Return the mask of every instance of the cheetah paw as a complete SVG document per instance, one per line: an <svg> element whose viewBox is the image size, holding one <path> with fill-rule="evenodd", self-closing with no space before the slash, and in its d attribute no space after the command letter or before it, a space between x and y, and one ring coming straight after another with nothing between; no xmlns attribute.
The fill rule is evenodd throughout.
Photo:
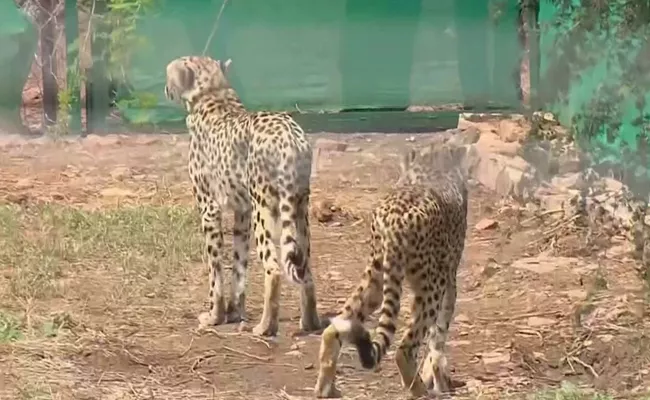
<svg viewBox="0 0 650 400"><path fill-rule="evenodd" d="M252 329L252 333L257 336L272 337L277 335L278 328L277 324L269 323L265 323L261 322Z"/></svg>
<svg viewBox="0 0 650 400"><path fill-rule="evenodd" d="M416 378L415 380L409 388L410 396L412 398L416 399L424 396L428 393L427 389L421 380Z"/></svg>
<svg viewBox="0 0 650 400"><path fill-rule="evenodd" d="M314 393L315 397L318 398L338 398L342 397L342 393L333 383L331 384L321 388L319 387L315 388Z"/></svg>
<svg viewBox="0 0 650 400"><path fill-rule="evenodd" d="M240 305L236 305L232 302L229 302L227 307L226 316L226 323L237 323L245 321L245 314L242 307Z"/></svg>

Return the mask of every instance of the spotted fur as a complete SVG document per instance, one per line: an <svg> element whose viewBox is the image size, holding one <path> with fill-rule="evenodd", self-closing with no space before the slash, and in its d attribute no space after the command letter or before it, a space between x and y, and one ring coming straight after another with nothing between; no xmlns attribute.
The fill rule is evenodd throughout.
<svg viewBox="0 0 650 400"><path fill-rule="evenodd" d="M370 237L370 259L359 285L344 305L343 309L323 333L320 351L320 369L315 391L317 397L337 397L341 394L335 386L336 364L343 341L352 343L357 349L362 366L367 369L376 368L388 349L396 332L404 277L408 281L415 294L409 324L398 346L395 358L403 384L415 396L422 396L430 388L442 393L451 389L444 348L456 301L456 273L464 248L467 212L467 192L464 169L462 164L466 148L440 144L406 153L402 163L402 173L396 189L386 196L375 210L372 217ZM422 376L417 373L416 352L427 336L429 351ZM378 323L373 336L362 324L377 308L381 308Z"/></svg>
<svg viewBox="0 0 650 400"><path fill-rule="evenodd" d="M168 99L183 104L187 111L186 124L190 134L190 143L188 169L196 202L201 214L210 271L209 286L210 309L199 316L200 326L217 325L226 322L237 322L245 319L245 291L251 226L252 222L257 254L264 267L265 274L263 315L260 322L253 330L256 334L271 336L277 334L279 318L280 277L282 273L301 287L301 328L306 331L319 329L320 322L316 312L316 296L310 265L310 237L308 212L309 204L312 149L302 129L288 113L247 111L227 79L231 60L223 62L209 57L185 56L172 61L167 65L165 94ZM226 206L234 211L232 287L229 302L225 303L223 254L224 248L222 215ZM280 257L275 249L280 241Z"/></svg>

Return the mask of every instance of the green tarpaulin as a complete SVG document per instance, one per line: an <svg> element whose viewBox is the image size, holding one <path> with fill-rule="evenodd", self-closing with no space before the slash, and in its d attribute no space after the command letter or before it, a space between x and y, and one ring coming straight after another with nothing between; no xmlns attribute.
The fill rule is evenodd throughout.
<svg viewBox="0 0 650 400"><path fill-rule="evenodd" d="M518 97L513 77L519 65L520 48L517 39L516 0L486 2L479 0L349 0L305 1L301 0L239 0L228 2L208 51L209 56L233 59L233 83L249 108L311 112L330 112L354 109L404 109L410 105L443 106L454 102L484 105L489 102L512 108L518 107ZM158 12L141 20L138 30L148 41L147 49L139 54L129 72L130 81L136 92L156 96L158 103L144 106L132 101L121 111L130 122L158 124L182 119L182 112L163 100L164 66L174 57L202 53L223 2L219 1L165 1Z"/></svg>

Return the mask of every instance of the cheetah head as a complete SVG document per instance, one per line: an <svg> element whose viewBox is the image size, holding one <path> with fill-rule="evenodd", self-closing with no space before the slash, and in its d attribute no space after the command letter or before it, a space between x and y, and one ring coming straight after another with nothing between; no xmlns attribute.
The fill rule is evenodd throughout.
<svg viewBox="0 0 650 400"><path fill-rule="evenodd" d="M227 79L227 73L233 60L229 59L223 62L206 56L185 56L173 60L166 66L166 84L164 89L165 97L169 100L178 103L191 103L196 97L209 90L219 90L229 88L230 85Z"/></svg>
<svg viewBox="0 0 650 400"><path fill-rule="evenodd" d="M420 149L412 149L406 152L401 160L400 167L401 173L397 184L410 183L416 183L436 173L457 172L465 176L465 157L467 153L466 147L444 143L434 143Z"/></svg>

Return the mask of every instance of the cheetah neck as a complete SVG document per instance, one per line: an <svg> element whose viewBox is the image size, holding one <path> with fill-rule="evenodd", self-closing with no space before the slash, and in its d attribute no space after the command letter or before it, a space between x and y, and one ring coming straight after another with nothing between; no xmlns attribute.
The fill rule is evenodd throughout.
<svg viewBox="0 0 650 400"><path fill-rule="evenodd" d="M205 92L193 101L187 101L187 107L189 112L202 112L202 110L210 110L210 113L222 115L223 114L235 112L240 112L245 110L243 104L234 89L230 88L223 89L215 90Z"/></svg>

